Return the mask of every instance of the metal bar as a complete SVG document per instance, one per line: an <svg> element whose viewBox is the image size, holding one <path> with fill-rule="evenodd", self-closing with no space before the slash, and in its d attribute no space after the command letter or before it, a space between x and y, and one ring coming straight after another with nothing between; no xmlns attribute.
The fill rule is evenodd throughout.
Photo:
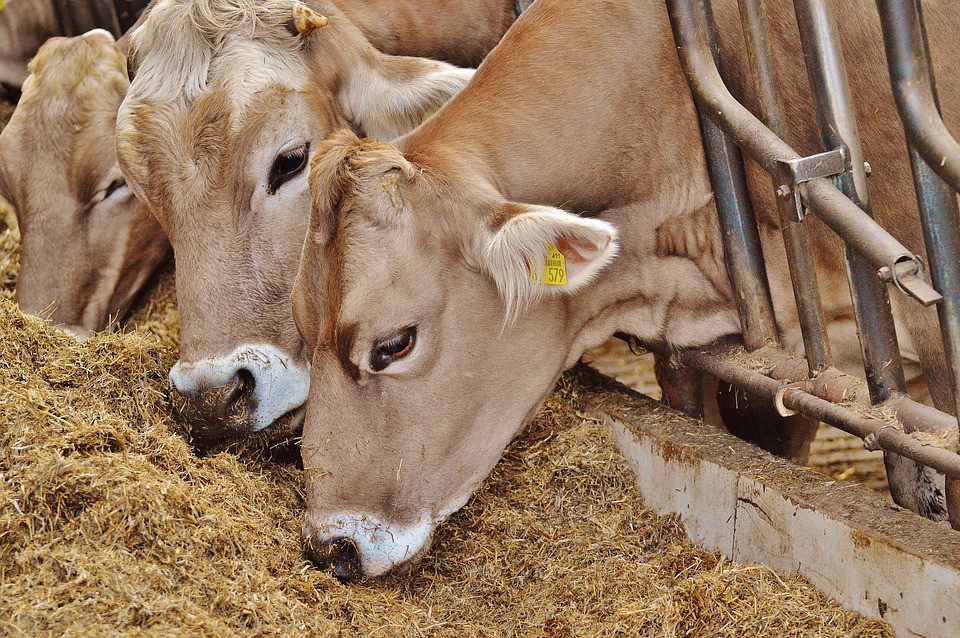
<svg viewBox="0 0 960 638"><path fill-rule="evenodd" d="M895 98L909 138L925 161L936 173L956 190L960 190L960 145L950 134L940 115L934 87L920 13L914 0L878 0L887 55Z"/></svg>
<svg viewBox="0 0 960 638"><path fill-rule="evenodd" d="M666 0L671 23L678 46L678 55L690 86L702 114L707 116L769 173L785 185L790 183L792 176L785 168L788 162L802 158L787 144L768 129L730 94L723 82L712 56L708 41L708 31L703 13L704 0ZM898 274L907 265L912 272L922 273L922 262L892 237L879 229L883 241L874 247L867 256L877 270L886 267ZM921 278L917 277L904 282L898 287L903 291L928 303L932 294L936 299L936 292ZM837 193L838 197L831 200L839 209L838 216L844 219L869 218L854 203ZM835 226L836 217L828 217L822 220L847 242L858 242L857 232L851 233L848 225ZM803 201L819 215L823 212L824 192L814 187L815 201ZM823 179L804 183L805 194L817 182L830 183ZM899 261L902 265L899 269L894 267Z"/></svg>
<svg viewBox="0 0 960 638"><path fill-rule="evenodd" d="M930 145L924 153L920 147L924 145L922 132L926 130L928 139L940 139L939 144L960 148L946 130L939 113L939 104L921 10L916 0L878 0L892 86L902 122L908 138L907 142L933 287L945 298L937 308L947 366L951 376L954 413L960 415L960 266L960 236L957 225L958 213L956 194L927 160L930 156ZM948 480L947 491L947 505L951 526L960 530L960 484Z"/></svg>
<svg viewBox="0 0 960 638"><path fill-rule="evenodd" d="M775 194L779 218L809 371L813 375L831 365L832 359L826 332L815 267L811 258L806 230L800 222L793 221L787 207L796 201L792 198L785 198ZM776 88L777 82L767 31L767 21L763 0L739 0L740 15L762 118L771 131L783 140L788 139L788 132L782 103ZM775 181L773 186L775 193L779 185Z"/></svg>
<svg viewBox="0 0 960 638"><path fill-rule="evenodd" d="M799 388L784 389L783 384L762 374L727 361L721 356L704 350L685 353L682 358L686 364L721 380L756 393L772 401L780 394L785 407L825 422L861 438L873 437L877 445L882 449L910 459L952 477L960 478L960 456L944 449L925 445L903 432L878 419L861 416L843 407L819 398Z"/></svg>
<svg viewBox="0 0 960 638"><path fill-rule="evenodd" d="M810 85L814 100L814 112L826 149L847 148L852 169L837 178L838 186L845 196L858 205L867 215L872 216L858 131L832 6L825 0L793 0ZM846 266L868 388L873 403L881 403L906 389L892 313L884 285L871 275L873 269L865 255L845 242ZM884 458L891 495L896 503L906 507L912 502L916 487L897 480L894 476L903 459L885 451Z"/></svg>
<svg viewBox="0 0 960 638"><path fill-rule="evenodd" d="M840 191L872 218L864 168L864 161L832 8L825 0L795 0L794 4L811 88L814 98L814 111L826 149L846 148L852 165L851 170L838 177ZM860 246L846 245L847 266L854 312L857 323L868 386L874 403L885 401L895 393L906 390L891 309L884 285L873 275L874 269L866 258L869 241L863 241L868 234L879 234L882 229L874 223L867 234L859 223L856 232L847 234L858 237ZM820 188L814 184L808 190Z"/></svg>
<svg viewBox="0 0 960 638"><path fill-rule="evenodd" d="M699 117L707 165L719 219L724 250L724 258L733 289L738 293L735 297L745 344L750 351L769 343L778 343L778 339L773 308L757 225L747 189L742 157L738 148L711 120L700 113ZM705 19L707 41L712 51L718 50L712 27L713 21L707 4L701 4ZM720 66L714 53L715 69Z"/></svg>

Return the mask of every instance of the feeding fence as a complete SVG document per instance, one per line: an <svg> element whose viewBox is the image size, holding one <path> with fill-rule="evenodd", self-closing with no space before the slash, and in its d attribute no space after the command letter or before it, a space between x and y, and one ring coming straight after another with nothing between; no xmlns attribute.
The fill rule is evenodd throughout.
<svg viewBox="0 0 960 638"><path fill-rule="evenodd" d="M666 0L680 59L699 110L704 147L719 218L728 273L735 291L745 348L765 363L762 371L734 360L719 347L683 353L681 373L673 373L679 385L703 373L774 402L781 415L800 413L863 438L867 447L884 451L888 477L900 463L916 463L946 475L945 506L953 528L960 528L960 454L922 441L917 432L939 441L954 440L956 418L909 398L887 289L923 306L936 305L955 407L960 407L960 244L958 240L956 191L960 189L960 145L951 137L940 116L920 0L877 0L892 86L907 142L930 271L928 284L923 261L872 219L867 183L870 167L863 156L832 3L827 0L793 0L813 101L813 109L825 152L803 157L789 145L762 0L737 0L762 121L731 96L722 78L710 0ZM843 240L854 317L857 325L870 403L895 413L895 424L843 401L859 382L834 369L804 217L814 215ZM757 225L748 195L741 150L771 175L806 356L805 361L780 348ZM914 503L903 483L890 479L893 499L904 506Z"/></svg>

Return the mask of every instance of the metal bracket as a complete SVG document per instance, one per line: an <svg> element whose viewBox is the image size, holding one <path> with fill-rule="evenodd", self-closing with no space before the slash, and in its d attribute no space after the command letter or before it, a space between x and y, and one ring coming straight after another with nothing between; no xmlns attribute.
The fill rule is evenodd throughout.
<svg viewBox="0 0 960 638"><path fill-rule="evenodd" d="M851 169L849 155L844 146L832 150L805 157L800 157L784 161L778 161L781 185L777 188L777 195L783 199L788 200L788 215L792 221L800 222L808 215L802 201L799 186L804 183L814 179L832 177L842 174Z"/></svg>

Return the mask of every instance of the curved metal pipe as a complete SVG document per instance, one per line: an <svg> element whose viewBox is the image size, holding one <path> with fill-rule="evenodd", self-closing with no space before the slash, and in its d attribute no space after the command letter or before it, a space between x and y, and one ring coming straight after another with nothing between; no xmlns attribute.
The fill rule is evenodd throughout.
<svg viewBox="0 0 960 638"><path fill-rule="evenodd" d="M701 7L694 6L704 0L667 0L668 12L678 46L678 55L693 95L704 114L781 184L790 184L793 178L786 170L787 163L803 157L772 132L729 93L714 62L709 46L708 32ZM826 224L846 241L866 247L866 240L858 235L873 220L854 203L842 195L829 180L820 179L805 183L823 182L812 189L801 189L806 195L805 202ZM877 270L886 267L895 272L895 265L907 258L914 264L916 275L922 273L922 261L875 223L870 228L869 241L874 244L864 256ZM935 303L940 296L919 276L903 283L902 290L926 304ZM857 233L850 234L847 223L837 224L839 219L861 218ZM826 205L836 208L833 215L823 215ZM838 197L829 197L828 189L835 191Z"/></svg>
<svg viewBox="0 0 960 638"><path fill-rule="evenodd" d="M928 62L929 54L919 12L915 0L877 0L895 100L910 141L929 166L955 190L960 191L960 145L950 133L940 115L934 82Z"/></svg>

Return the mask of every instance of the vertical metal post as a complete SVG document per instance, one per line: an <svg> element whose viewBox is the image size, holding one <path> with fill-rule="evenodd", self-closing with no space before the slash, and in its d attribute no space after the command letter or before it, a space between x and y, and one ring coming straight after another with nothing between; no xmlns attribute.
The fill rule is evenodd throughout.
<svg viewBox="0 0 960 638"><path fill-rule="evenodd" d="M745 344L749 351L770 343L779 343L770 293L757 225L747 189L742 157L735 143L706 117L698 106L698 111L706 158L720 222L727 268L734 289ZM719 69L719 56L712 12L708 0L698 0L699 9L704 13L708 40Z"/></svg>
<svg viewBox="0 0 960 638"><path fill-rule="evenodd" d="M806 230L802 224L791 219L787 206L793 204L793 198L784 198L775 193L779 217L809 371L813 375L832 365L832 359L826 332L815 267L810 254ZM781 140L788 141L788 132L782 103L777 90L777 80L767 30L767 20L763 0L738 0L745 41L761 113L761 119ZM775 179L773 183L775 192L779 184Z"/></svg>
<svg viewBox="0 0 960 638"><path fill-rule="evenodd" d="M825 147L829 150L845 146L853 168L838 178L838 188L865 212L872 216L867 187L863 156L832 8L825 0L794 0L795 7L810 84L814 99L814 109ZM846 250L848 273L855 316L860 336L866 376L872 401L878 403L905 389L902 365L888 296L884 285L877 276L876 269L848 246Z"/></svg>
<svg viewBox="0 0 960 638"><path fill-rule="evenodd" d="M852 164L851 170L837 179L839 189L864 211L872 216L867 187L863 156L833 11L827 0L793 0L810 84L814 100L814 110L824 144L829 149L845 146ZM897 393L905 392L905 382L889 300L884 285L876 276L876 269L845 243L848 274L855 318L857 323L866 376L871 399L875 403L885 401ZM920 487L904 476L922 476L922 467L917 467L915 473L902 471L913 462L891 453L885 453L884 458L891 494L895 502L905 507L915 503Z"/></svg>
<svg viewBox="0 0 960 638"><path fill-rule="evenodd" d="M933 286L944 298L937 308L947 365L951 376L955 415L960 415L960 269L960 234L958 230L958 209L956 193L919 154L907 126L907 141ZM919 0L876 0L880 12L892 85L901 117L905 122L911 116L909 94L916 90L928 92L939 117L939 103ZM960 482L948 478L946 500L951 526L960 530Z"/></svg>

